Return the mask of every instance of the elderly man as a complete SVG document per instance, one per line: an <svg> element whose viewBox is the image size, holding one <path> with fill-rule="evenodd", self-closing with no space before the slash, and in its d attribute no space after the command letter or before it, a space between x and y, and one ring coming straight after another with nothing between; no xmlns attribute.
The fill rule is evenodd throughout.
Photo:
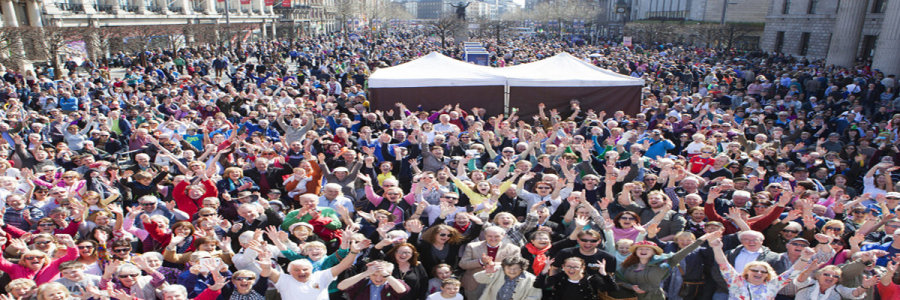
<svg viewBox="0 0 900 300"><path fill-rule="evenodd" d="M736 270L743 270L747 263L754 261L760 261L765 262L772 266L777 274L780 274L786 270L787 266L780 255L763 246L764 238L762 233L755 231L742 231L738 235L741 245L736 248L726 252L725 254L728 261ZM717 289L714 299L722 299L727 298L728 290L728 285L720 272L712 272L713 279L717 284Z"/></svg>
<svg viewBox="0 0 900 300"><path fill-rule="evenodd" d="M410 289L406 283L391 276L394 266L393 264L385 261L375 261L368 264L366 271L346 279L338 284L337 288L343 291L348 295L354 295L350 300L398 300L409 292Z"/></svg>
<svg viewBox="0 0 900 300"><path fill-rule="evenodd" d="M340 217L353 218L352 214L355 212L352 200L342 194L342 188L340 185L333 183L329 183L324 186L323 191L324 191L322 196L318 198L318 207L324 207L340 211L337 206L342 206L348 210L351 215L347 216L339 215Z"/></svg>
<svg viewBox="0 0 900 300"><path fill-rule="evenodd" d="M243 232L250 231L254 231L257 229L265 230L268 226L279 226L284 220L281 215L270 207L268 201L261 199L256 203L245 203L240 205L237 212L241 219L235 222L231 229L228 232L232 239L232 246L236 249L239 244L239 237Z"/></svg>
<svg viewBox="0 0 900 300"><path fill-rule="evenodd" d="M149 217L159 215L166 217L171 222L189 220L190 216L183 212L173 207L170 209L165 205L160 205L161 200L156 197L151 195L140 197L137 202L141 209L139 213L135 217L134 227L143 228L143 223L141 220L141 215L146 215Z"/></svg>
<svg viewBox="0 0 900 300"><path fill-rule="evenodd" d="M340 263L331 268L317 271L314 272L312 264L309 260L302 259L292 261L288 266L288 274L283 274L276 268L272 268L270 264L266 264L262 265L264 274L269 273L269 281L273 283L283 299L294 299L329 300L328 287L342 272L350 267L355 262L360 251L368 247L370 243L366 241L359 243L352 243L350 247L349 255L342 259Z"/></svg>
<svg viewBox="0 0 900 300"><path fill-rule="evenodd" d="M797 238L802 238L808 241L815 238L816 230L805 229L802 225L796 222L782 222L784 221L771 225L766 231L766 240L764 244L767 247L772 251L779 253L783 253L789 250L788 243Z"/></svg>
<svg viewBox="0 0 900 300"><path fill-rule="evenodd" d="M168 170L168 169L160 165L150 162L150 155L143 153L139 153L135 157L136 164L132 165L124 170L131 171L137 173L141 171L145 171L152 170L157 174L163 170Z"/></svg>
<svg viewBox="0 0 900 300"><path fill-rule="evenodd" d="M277 122L285 132L285 142L290 143L303 140L306 134L312 127L315 123L315 116L311 114L306 116L306 125L301 126L302 121L298 118L291 119L290 124L286 124L284 120L285 113L286 111L282 110L277 117Z"/></svg>
<svg viewBox="0 0 900 300"><path fill-rule="evenodd" d="M506 231L499 227L494 226L484 229L485 240L483 241L467 244L462 257L459 262L459 266L466 271L461 280L466 291L467 298L472 299L478 299L484 290L485 285L477 283L474 278L474 274L483 270L485 266L495 261L501 261L508 257L521 255L519 247L504 241Z"/></svg>
<svg viewBox="0 0 900 300"><path fill-rule="evenodd" d="M291 167L284 162L284 157L279 157L269 156L268 158L264 157L257 157L254 163L255 168L244 171L244 175L254 181L260 188L260 194L264 195L268 194L269 190L278 189L283 189L284 176L292 174L293 170ZM274 159L271 161L280 160L281 164L286 167L281 168L277 168L271 165L269 159Z"/></svg>

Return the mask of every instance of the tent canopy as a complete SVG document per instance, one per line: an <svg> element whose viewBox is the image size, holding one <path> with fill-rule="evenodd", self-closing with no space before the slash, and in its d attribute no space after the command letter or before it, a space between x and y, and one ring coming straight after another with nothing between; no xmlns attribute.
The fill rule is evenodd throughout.
<svg viewBox="0 0 900 300"><path fill-rule="evenodd" d="M432 52L426 56L409 62L392 67L380 69L372 74L368 80L368 88L397 88L430 87L477 86L505 86L507 79L490 67L479 66L453 59L436 52Z"/></svg>
<svg viewBox="0 0 900 300"><path fill-rule="evenodd" d="M639 86L644 85L644 80L623 75L600 68L564 52L549 58L534 62L505 68L497 69L501 74L506 75L510 87L606 87Z"/></svg>

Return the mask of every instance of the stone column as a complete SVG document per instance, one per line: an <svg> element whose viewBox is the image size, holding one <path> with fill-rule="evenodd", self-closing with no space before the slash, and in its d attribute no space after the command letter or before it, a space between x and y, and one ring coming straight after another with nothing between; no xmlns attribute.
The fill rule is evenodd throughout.
<svg viewBox="0 0 900 300"><path fill-rule="evenodd" d="M216 7L215 9L216 0L205 0L204 5L204 13L209 14L216 14Z"/></svg>
<svg viewBox="0 0 900 300"><path fill-rule="evenodd" d="M192 11L193 5L191 1L189 0L181 0L181 5L183 9L183 14L188 15L192 14L193 13Z"/></svg>
<svg viewBox="0 0 900 300"><path fill-rule="evenodd" d="M854 66L856 61L860 39L862 34L862 29L865 19L868 0L842 0L839 5L836 18L830 45L826 59L826 63L838 66L850 68Z"/></svg>
<svg viewBox="0 0 900 300"><path fill-rule="evenodd" d="M267 39L267 25L265 20L262 21L260 28L261 36L260 38L264 40Z"/></svg>
<svg viewBox="0 0 900 300"><path fill-rule="evenodd" d="M18 22L14 6L11 0L0 0L0 5L2 5L3 14L4 26L11 27L20 27Z"/></svg>
<svg viewBox="0 0 900 300"><path fill-rule="evenodd" d="M38 27L42 27L43 24L41 18L41 9L36 0L26 0L26 8L28 20L28 24L32 26ZM44 3L44 5L48 5L48 3ZM55 3L54 6L55 8Z"/></svg>
<svg viewBox="0 0 900 300"><path fill-rule="evenodd" d="M897 56L900 51L900 1L888 1L887 7L884 18L880 34L877 40L876 49L873 60L873 67L884 72L885 77L891 74L900 75L900 57Z"/></svg>
<svg viewBox="0 0 900 300"><path fill-rule="evenodd" d="M145 1L148 1L146 0L133 0L131 4L137 6L137 8L135 12L137 14L143 15L147 13L147 5Z"/></svg>
<svg viewBox="0 0 900 300"><path fill-rule="evenodd" d="M256 14L253 12L254 10L258 11L258 14L264 14L264 0L252 0L251 3L251 14Z"/></svg>
<svg viewBox="0 0 900 300"><path fill-rule="evenodd" d="M278 22L277 20L273 20L273 22L271 26L271 36L273 39L277 37L277 33L276 29Z"/></svg>
<svg viewBox="0 0 900 300"><path fill-rule="evenodd" d="M98 12L97 11L92 3L90 3L86 0L77 0L79 1L75 1L75 2L83 5L84 13L90 15L95 14Z"/></svg>

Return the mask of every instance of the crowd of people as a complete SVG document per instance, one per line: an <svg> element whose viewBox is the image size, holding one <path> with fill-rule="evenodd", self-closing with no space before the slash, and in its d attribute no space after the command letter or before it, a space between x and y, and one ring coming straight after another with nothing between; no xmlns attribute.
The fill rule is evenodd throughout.
<svg viewBox="0 0 900 300"><path fill-rule="evenodd" d="M896 78L865 64L842 67L771 53L651 44L628 48L610 41L587 46L560 39L514 37L483 41L496 68L519 64L567 52L598 66L646 80L640 112L600 112L567 98L568 111L544 109L534 116L505 115L476 108L472 99L417 108L398 103L389 111L369 110L365 78L375 70L396 65L436 51L458 58L461 52L413 30L365 35L352 41L333 36L261 41L228 48L200 47L116 55L85 67L74 66L60 79L7 69L0 84L0 185L2 300L185 300L189 299L278 300L464 300L629 300L900 299L897 270L900 260L900 171L900 134L900 103ZM126 66L125 76L117 77L111 66Z"/></svg>

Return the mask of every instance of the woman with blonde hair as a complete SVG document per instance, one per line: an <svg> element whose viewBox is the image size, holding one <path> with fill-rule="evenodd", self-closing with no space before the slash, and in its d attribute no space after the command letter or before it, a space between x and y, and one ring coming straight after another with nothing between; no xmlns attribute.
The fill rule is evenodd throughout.
<svg viewBox="0 0 900 300"><path fill-rule="evenodd" d="M723 244L717 233L717 237L709 242L710 247L713 248L715 259L719 265L719 269L728 285L729 299L734 300L742 299L771 300L775 299L777 292L785 286L803 270L814 264L811 259L816 252L811 248L805 248L801 254L800 259L788 270L779 275L774 270L772 266L763 261L754 261L747 263L741 273L737 272L727 259L723 250Z"/></svg>
<svg viewBox="0 0 900 300"><path fill-rule="evenodd" d="M878 276L865 276L860 285L854 288L844 286L841 283L842 268L834 265L829 265L815 271L815 276L808 276L816 268L808 268L799 274L793 281L798 289L795 299L800 300L820 299L825 300L856 299L860 299L865 298L867 291L879 282Z"/></svg>
<svg viewBox="0 0 900 300"><path fill-rule="evenodd" d="M39 250L29 250L24 241L16 239L11 240L9 246L19 251L21 254L19 262L16 265L0 255L0 270L9 274L11 279L30 278L34 280L38 285L52 281L59 277L59 265L64 262L73 260L78 257L77 247L71 237L67 235L60 235L59 240L68 246L66 255L60 258L51 260L48 254Z"/></svg>
<svg viewBox="0 0 900 300"><path fill-rule="evenodd" d="M217 191L220 193L229 193L234 198L236 198L238 193L242 191L259 191L259 187L251 178L243 176L243 170L238 167L229 167L224 170L223 179L219 180L216 184Z"/></svg>
<svg viewBox="0 0 900 300"><path fill-rule="evenodd" d="M62 284L57 282L49 282L41 285L36 288L35 295L37 300L58 300L77 299L79 298L72 298L70 293L68 289Z"/></svg>

